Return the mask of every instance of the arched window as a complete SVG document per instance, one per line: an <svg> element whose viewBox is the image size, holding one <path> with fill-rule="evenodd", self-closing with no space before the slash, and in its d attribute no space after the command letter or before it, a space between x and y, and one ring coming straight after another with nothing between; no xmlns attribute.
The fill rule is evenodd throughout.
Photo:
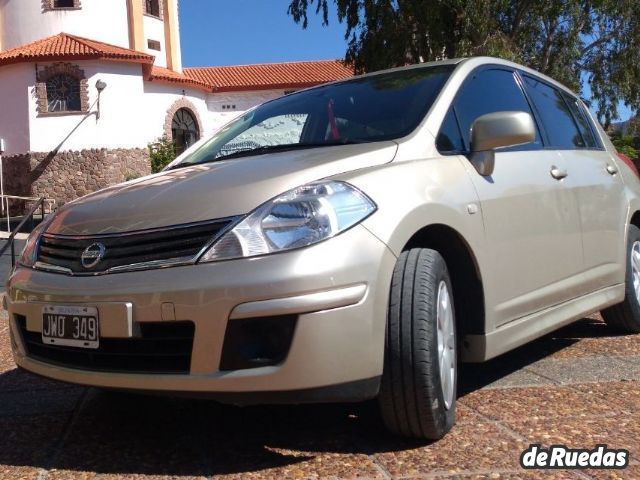
<svg viewBox="0 0 640 480"><path fill-rule="evenodd" d="M80 90L80 80L71 75L62 73L50 76L46 81L47 109L48 112L58 112L81 111L82 109Z"/></svg>
<svg viewBox="0 0 640 480"><path fill-rule="evenodd" d="M160 17L160 1L158 0L145 0L145 13L156 17Z"/></svg>
<svg viewBox="0 0 640 480"><path fill-rule="evenodd" d="M196 118L190 110L186 108L180 108L174 115L172 121L172 136L176 149L176 153L179 155L196 142L200 138L200 134Z"/></svg>

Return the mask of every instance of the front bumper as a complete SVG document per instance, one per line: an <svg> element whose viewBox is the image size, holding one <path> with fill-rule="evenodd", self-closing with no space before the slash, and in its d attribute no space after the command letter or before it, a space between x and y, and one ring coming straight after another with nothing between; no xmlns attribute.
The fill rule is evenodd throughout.
<svg viewBox="0 0 640 480"><path fill-rule="evenodd" d="M22 268L18 268L8 281L8 307L15 361L20 367L40 375L68 382L108 388L219 395L236 403L256 403L257 398L269 400L268 391L287 401L324 400L340 399L341 384L345 399L375 394L375 380L382 374L386 314L390 281L396 258L385 245L360 225L336 237L305 249L256 258L91 277L74 277ZM136 336L137 327L147 322L191 321L195 326L190 368L187 374L162 374L94 371L52 364L30 358L20 335L17 319L26 320L26 331L41 332L42 305L96 305L100 313L102 335L124 339ZM277 365L228 371L219 369L228 322L279 315L298 315L295 330L286 359ZM367 384L364 389L350 387Z"/></svg>

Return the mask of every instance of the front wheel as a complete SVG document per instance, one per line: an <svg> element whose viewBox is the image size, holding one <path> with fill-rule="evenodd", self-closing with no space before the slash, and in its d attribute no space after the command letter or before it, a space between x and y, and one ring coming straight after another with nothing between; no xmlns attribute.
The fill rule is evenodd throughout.
<svg viewBox="0 0 640 480"><path fill-rule="evenodd" d="M385 360L379 400L382 417L387 428L393 432L404 436L436 440L442 437L452 428L455 418L457 375L457 352L455 316L450 278L445 261L437 251L429 249L412 249L401 254L394 270L391 287L385 347Z"/></svg>
<svg viewBox="0 0 640 480"><path fill-rule="evenodd" d="M621 303L608 308L602 311L602 317L608 325L624 333L640 333L640 229L634 225L629 225L626 261L625 294L625 298Z"/></svg>

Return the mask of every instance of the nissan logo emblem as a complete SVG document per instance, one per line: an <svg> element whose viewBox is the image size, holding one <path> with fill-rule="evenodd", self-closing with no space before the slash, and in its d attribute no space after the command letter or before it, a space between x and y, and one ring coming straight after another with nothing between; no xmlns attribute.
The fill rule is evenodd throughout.
<svg viewBox="0 0 640 480"><path fill-rule="evenodd" d="M101 261L105 254L106 250L105 246L101 243L94 243L86 248L81 255L81 262L82 266L86 269L90 269L94 267Z"/></svg>

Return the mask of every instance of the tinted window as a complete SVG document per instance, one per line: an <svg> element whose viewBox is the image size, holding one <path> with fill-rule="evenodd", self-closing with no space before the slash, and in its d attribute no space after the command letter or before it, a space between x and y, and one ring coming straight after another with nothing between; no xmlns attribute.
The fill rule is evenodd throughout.
<svg viewBox="0 0 640 480"><path fill-rule="evenodd" d="M454 111L450 109L444 120L436 141L438 150L441 152L461 152L465 150L464 143Z"/></svg>
<svg viewBox="0 0 640 480"><path fill-rule="evenodd" d="M576 121L587 147L592 148L599 148L600 146L596 140L591 122L584 110L584 108L577 98L571 96L563 92L565 100Z"/></svg>
<svg viewBox="0 0 640 480"><path fill-rule="evenodd" d="M520 111L532 114L531 109L520 87L515 80L514 74L510 71L494 69L480 71L466 81L455 100L454 105L467 150L470 148L470 132L472 124L477 118L485 114L503 111ZM536 132L536 141L531 144L518 146L517 149L525 149L540 148L541 144L540 137Z"/></svg>
<svg viewBox="0 0 640 480"><path fill-rule="evenodd" d="M274 147L297 148L311 148L352 143L374 142L399 138L412 132L421 122L453 70L455 65L417 68L386 73L345 81L291 94L261 105L241 116L216 133L210 140L181 160L179 166L209 162L231 155L251 155L251 151L264 152L266 147L273 151Z"/></svg>
<svg viewBox="0 0 640 480"><path fill-rule="evenodd" d="M560 91L538 80L528 76L524 76L525 86L532 100L541 119L548 138L550 147L566 149L569 148L585 148L585 143L570 111Z"/></svg>

